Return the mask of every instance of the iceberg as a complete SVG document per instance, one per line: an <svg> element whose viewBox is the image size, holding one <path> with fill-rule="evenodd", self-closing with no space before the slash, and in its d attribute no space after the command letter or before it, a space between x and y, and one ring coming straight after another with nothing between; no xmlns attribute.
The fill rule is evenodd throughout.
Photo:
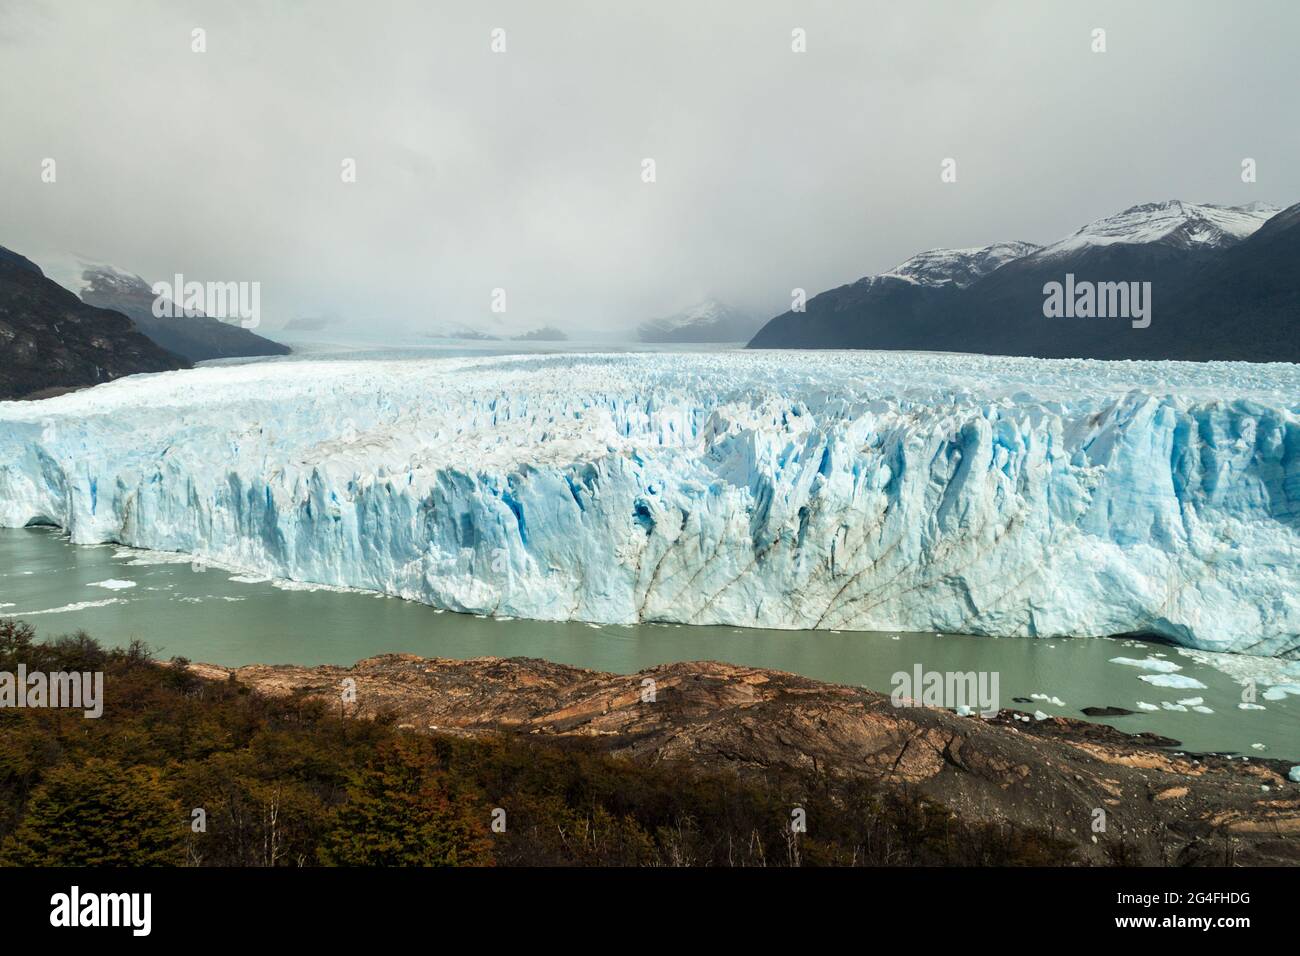
<svg viewBox="0 0 1300 956"><path fill-rule="evenodd" d="M749 352L274 361L138 376L43 401L0 403L0 525L54 524L74 541L183 553L258 577L378 591L459 612L604 624L640 622L1058 637L1146 633L1198 650L1300 658L1300 366L1069 361L883 352Z"/></svg>
<svg viewBox="0 0 1300 956"><path fill-rule="evenodd" d="M1122 657L1111 658L1109 662L1160 673L1171 673L1181 670L1181 666L1174 662L1153 658L1137 659Z"/></svg>
<svg viewBox="0 0 1300 956"><path fill-rule="evenodd" d="M1206 689L1206 685L1195 678L1186 675L1174 674L1157 674L1153 675L1142 675L1138 679L1156 686L1177 689ZM1163 705L1170 709L1186 708L1180 701L1177 705L1167 703Z"/></svg>

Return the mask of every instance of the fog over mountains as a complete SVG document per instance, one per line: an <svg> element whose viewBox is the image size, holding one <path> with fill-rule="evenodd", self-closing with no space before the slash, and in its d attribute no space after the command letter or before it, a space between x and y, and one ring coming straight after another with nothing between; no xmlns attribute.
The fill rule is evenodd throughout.
<svg viewBox="0 0 1300 956"><path fill-rule="evenodd" d="M711 298L679 313L643 322L636 330L640 341L648 343L735 343L748 341L764 322L753 314Z"/></svg>
<svg viewBox="0 0 1300 956"><path fill-rule="evenodd" d="M1178 3L1176 38L1161 4L805 4L752 0L742 7L664 0L651 6L503 1L475 10L395 0L373 17L340 0L315 0L312 17L288 17L275 5L205 6L200 24L184 3L136 0L128 15L108 4L0 4L0 82L14 91L53 75L37 95L0 96L0 166L5 224L0 242L46 267L49 255L71 251L152 278L261 282L264 333L271 335L296 317L338 315L337 329L418 334L459 322L504 339L554 323L576 341L582 329L615 329L634 342L640 324L712 298L767 319L789 308L793 287L819 293L937 246L969 248L1004 239L1048 243L1087 222L1136 204L1181 195L1235 206L1261 199L1284 206L1300 198L1300 126L1293 121L1294 53L1300 9L1292 0L1252 0L1251 13L1211 0ZM509 291L509 327L498 331L490 304L494 287ZM506 29L508 53L490 52L489 31ZM1109 52L1092 53L1091 30L1107 28ZM1240 181L1242 158L1258 160L1258 182ZM41 182L42 158L57 161L58 182ZM207 52L191 52L190 31L207 30ZM957 181L939 180L944 158L956 159ZM642 159L657 160L656 182L641 181ZM806 30L807 52L791 51L793 28ZM340 181L343 159L356 160L356 182Z"/></svg>

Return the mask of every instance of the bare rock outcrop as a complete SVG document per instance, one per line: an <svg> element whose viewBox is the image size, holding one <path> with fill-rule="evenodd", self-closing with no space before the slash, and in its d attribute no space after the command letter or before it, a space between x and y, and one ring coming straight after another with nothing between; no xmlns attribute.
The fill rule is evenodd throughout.
<svg viewBox="0 0 1300 956"><path fill-rule="evenodd" d="M298 694L336 705L346 714L364 718L390 712L412 730L453 734L515 733L588 739L615 755L642 762L676 761L704 770L730 770L749 778L796 772L831 781L865 777L887 787L905 787L939 802L964 819L1042 828L1077 845L1081 859L1156 864L1300 864L1300 785L1287 781L1281 762L1171 753L1168 741L1064 717L1025 722L1008 709L988 719L924 707L894 707L887 696L859 688L824 683L787 673L715 662L675 662L628 675L601 673L533 659L436 660L410 655L383 655L347 667L251 665L232 670L208 665L190 665L201 677L234 679L265 695Z"/></svg>

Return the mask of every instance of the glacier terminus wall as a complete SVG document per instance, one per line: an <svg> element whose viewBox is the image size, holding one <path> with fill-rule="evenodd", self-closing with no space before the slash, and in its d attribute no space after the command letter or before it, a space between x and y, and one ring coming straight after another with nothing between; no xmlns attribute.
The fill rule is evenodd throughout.
<svg viewBox="0 0 1300 956"><path fill-rule="evenodd" d="M132 377L42 402L0 402L0 526L57 523L78 543L107 542L190 554L273 577L370 589L454 610L542 619L621 623L648 621L807 629L932 630L998 636L1078 636L1146 632L1201 649L1300 658L1300 368L1290 365L1054 361L932 354L737 352L270 362Z"/></svg>

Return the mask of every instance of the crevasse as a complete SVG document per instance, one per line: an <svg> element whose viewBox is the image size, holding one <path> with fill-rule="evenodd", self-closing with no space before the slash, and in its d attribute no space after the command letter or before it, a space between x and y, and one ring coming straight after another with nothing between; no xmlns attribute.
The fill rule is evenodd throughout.
<svg viewBox="0 0 1300 956"><path fill-rule="evenodd" d="M108 542L188 553L276 577L377 590L458 611L615 623L651 621L769 627L946 631L988 635L1064 636L1148 632L1190 647L1300 657L1300 423L1300 370L1290 365L1068 362L944 355L746 352L354 361L287 361L139 376L39 403L0 403L0 524L56 523L80 543Z"/></svg>

